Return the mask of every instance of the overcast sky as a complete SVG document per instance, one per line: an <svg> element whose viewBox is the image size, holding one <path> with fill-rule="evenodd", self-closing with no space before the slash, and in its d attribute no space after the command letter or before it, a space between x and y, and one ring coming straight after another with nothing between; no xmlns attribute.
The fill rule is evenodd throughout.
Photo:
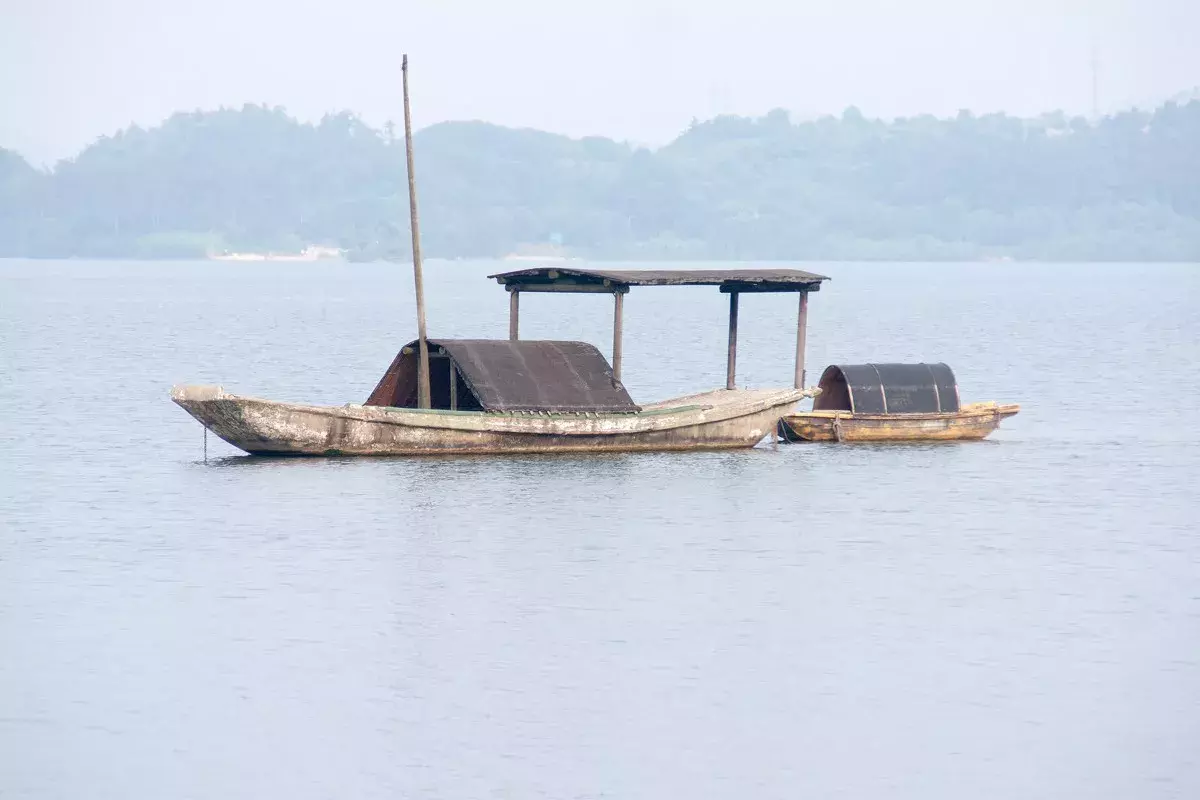
<svg viewBox="0 0 1200 800"><path fill-rule="evenodd" d="M693 119L724 113L759 114L780 106L800 116L839 112L852 103L869 115L952 114L961 108L1029 115L1056 108L1087 114L1092 104L1091 52L1097 53L1100 110L1153 104L1200 83L1200 0L607 0L600 2L519 0L0 0L0 146L14 148L39 164L73 154L93 139L134 123L153 126L174 111L267 101L307 120L341 109L355 110L374 126L400 117L400 53L411 54L415 125L454 119L476 119L578 135L598 134L649 144L667 142Z"/></svg>

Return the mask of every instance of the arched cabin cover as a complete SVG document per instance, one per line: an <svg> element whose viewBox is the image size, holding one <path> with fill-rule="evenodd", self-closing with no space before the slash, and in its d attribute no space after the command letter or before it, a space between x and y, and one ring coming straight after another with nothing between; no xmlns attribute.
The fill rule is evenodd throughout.
<svg viewBox="0 0 1200 800"><path fill-rule="evenodd" d="M598 349L587 343L574 341L500 340L432 340L428 340L430 355L431 408L451 409L450 367L453 363L456 383L454 394L457 410L494 411L534 411L568 413L633 413L639 411L621 383L614 379L612 368ZM402 348L364 405L417 408L417 341Z"/></svg>
<svg viewBox="0 0 1200 800"><path fill-rule="evenodd" d="M949 413L958 412L960 407L956 379L951 369L945 363L887 364L833 365L826 368L819 381L821 392L814 401L814 410L843 410L858 414Z"/></svg>

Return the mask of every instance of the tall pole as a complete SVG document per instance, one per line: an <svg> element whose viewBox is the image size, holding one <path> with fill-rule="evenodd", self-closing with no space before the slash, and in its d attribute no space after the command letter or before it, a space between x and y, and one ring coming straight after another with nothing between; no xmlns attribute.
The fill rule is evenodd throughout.
<svg viewBox="0 0 1200 800"><path fill-rule="evenodd" d="M412 141L412 132L408 80L408 59L405 53L402 59L403 91L405 136L412 244L419 345L418 384L418 404L420 408L430 408L430 375L428 346L426 336L426 321L423 286L422 260L421 256Z"/></svg>

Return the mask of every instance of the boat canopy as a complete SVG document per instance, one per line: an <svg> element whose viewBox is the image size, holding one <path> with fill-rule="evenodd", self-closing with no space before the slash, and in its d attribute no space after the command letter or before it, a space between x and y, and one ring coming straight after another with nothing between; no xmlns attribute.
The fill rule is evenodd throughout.
<svg viewBox="0 0 1200 800"><path fill-rule="evenodd" d="M504 412L634 413L639 411L622 384L614 378L612 368L598 349L587 343L575 341L429 339L431 408ZM418 342L414 341L402 348L364 405L417 408Z"/></svg>
<svg viewBox="0 0 1200 800"><path fill-rule="evenodd" d="M819 381L821 392L814 401L814 410L842 410L860 414L935 413L958 412L960 407L956 379L950 367L943 363L918 363L914 364L884 364L832 365L826 368Z"/></svg>
<svg viewBox="0 0 1200 800"><path fill-rule="evenodd" d="M727 352L726 389L735 389L737 336L739 297L744 293L790 292L799 296L794 384L797 389L803 388L805 379L804 352L806 335L808 293L817 291L828 277L796 269L773 269L679 270L589 269L557 265L530 268L490 275L509 292L509 339L519 340L519 302L521 294L533 292L612 294L614 299L612 366L616 379L620 381L622 364L623 301L631 286L716 286L729 297L729 342Z"/></svg>
<svg viewBox="0 0 1200 800"><path fill-rule="evenodd" d="M716 285L723 292L802 292L818 291L822 282L830 279L825 276L794 269L667 270L623 270L589 269L556 266L533 268L489 275L511 291L622 292L633 286L683 286Z"/></svg>

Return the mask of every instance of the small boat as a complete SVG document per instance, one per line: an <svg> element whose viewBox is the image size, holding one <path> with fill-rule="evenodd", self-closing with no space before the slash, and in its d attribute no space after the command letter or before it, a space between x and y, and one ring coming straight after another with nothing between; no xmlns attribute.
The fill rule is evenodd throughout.
<svg viewBox="0 0 1200 800"><path fill-rule="evenodd" d="M830 365L819 380L819 392L812 411L782 416L777 433L785 442L808 442L821 441L854 442L964 440L982 440L994 431L1002 420L1019 412L1019 405L984 402L961 405L955 375L945 363Z"/></svg>

